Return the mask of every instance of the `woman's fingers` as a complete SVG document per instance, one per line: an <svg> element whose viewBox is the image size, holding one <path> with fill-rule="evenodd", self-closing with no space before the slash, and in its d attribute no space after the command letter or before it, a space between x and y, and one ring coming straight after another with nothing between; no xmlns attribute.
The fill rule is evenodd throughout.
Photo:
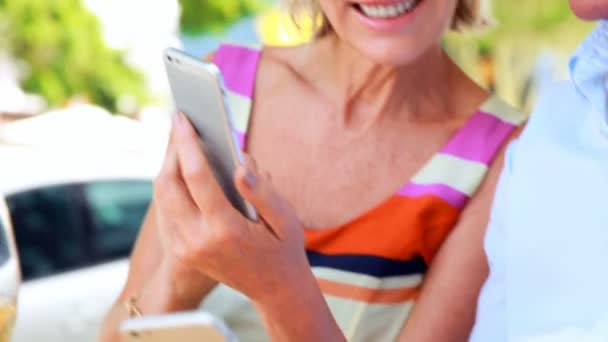
<svg viewBox="0 0 608 342"><path fill-rule="evenodd" d="M161 170L160 174L179 174L179 165L178 161L176 145L175 136L175 125L173 124L170 132L169 139L166 150L165 156Z"/></svg>
<svg viewBox="0 0 608 342"><path fill-rule="evenodd" d="M204 217L209 218L222 219L229 213L232 207L226 198L220 186L216 180L211 168L204 154L197 135L187 118L183 114L179 113L175 117L177 152L182 175L188 189L194 201Z"/></svg>
<svg viewBox="0 0 608 342"><path fill-rule="evenodd" d="M296 218L292 208L275 190L270 181L269 177L259 175L245 165L238 168L235 174L235 183L241 195L255 207L260 215L270 226L274 233L278 238L283 239L287 234L287 229L291 229L299 222Z"/></svg>
<svg viewBox="0 0 608 342"><path fill-rule="evenodd" d="M186 219L193 218L197 212L195 204L190 195L182 179L180 169L175 141L175 129L172 129L170 138L164 162L161 170L154 183L155 201L163 211L175 219Z"/></svg>

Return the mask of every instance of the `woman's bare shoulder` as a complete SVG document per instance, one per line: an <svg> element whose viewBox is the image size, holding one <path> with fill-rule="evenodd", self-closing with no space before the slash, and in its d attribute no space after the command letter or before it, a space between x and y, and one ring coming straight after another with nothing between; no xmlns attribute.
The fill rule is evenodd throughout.
<svg viewBox="0 0 608 342"><path fill-rule="evenodd" d="M285 46L281 46L267 45L263 47L263 58L270 62L275 63L284 67L298 65L296 64L301 63L302 57L309 51L311 44L301 44L303 45Z"/></svg>
<svg viewBox="0 0 608 342"><path fill-rule="evenodd" d="M304 82L305 80L307 55L309 55L310 45L308 44L293 46L264 46L260 63L260 71L259 75L260 79L274 85L278 82Z"/></svg>

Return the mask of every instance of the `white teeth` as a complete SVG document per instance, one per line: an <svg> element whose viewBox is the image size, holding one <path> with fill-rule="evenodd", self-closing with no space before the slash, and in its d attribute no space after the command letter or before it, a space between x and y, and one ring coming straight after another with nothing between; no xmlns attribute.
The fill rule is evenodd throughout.
<svg viewBox="0 0 608 342"><path fill-rule="evenodd" d="M402 0L401 2L393 4L387 5L366 5L360 4L360 8L362 12L366 15L370 17L379 18L389 18L396 17L405 13L411 10L418 4L419 0Z"/></svg>

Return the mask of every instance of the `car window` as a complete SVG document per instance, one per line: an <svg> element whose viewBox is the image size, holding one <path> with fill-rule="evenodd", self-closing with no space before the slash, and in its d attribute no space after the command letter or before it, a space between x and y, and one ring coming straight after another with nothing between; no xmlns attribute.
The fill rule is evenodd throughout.
<svg viewBox="0 0 608 342"><path fill-rule="evenodd" d="M83 185L84 197L88 206L92 223L92 249L95 262L107 261L128 256L132 248L152 197L152 183L148 181L112 181L106 182L87 183Z"/></svg>
<svg viewBox="0 0 608 342"><path fill-rule="evenodd" d="M27 280L45 276L80 267L89 263L86 238L86 213L83 209L82 202L77 193L75 184L49 187L13 194L7 198L7 202L11 216L20 258L23 279Z"/></svg>
<svg viewBox="0 0 608 342"><path fill-rule="evenodd" d="M4 218L0 212L0 266L5 262L7 261L9 257L9 253L7 237L5 233L4 233L7 228L8 230L8 224L4 222Z"/></svg>

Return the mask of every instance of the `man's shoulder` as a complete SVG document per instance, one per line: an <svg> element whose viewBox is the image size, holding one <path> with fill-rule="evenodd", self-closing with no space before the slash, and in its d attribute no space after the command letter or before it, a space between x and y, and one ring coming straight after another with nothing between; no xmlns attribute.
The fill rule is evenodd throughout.
<svg viewBox="0 0 608 342"><path fill-rule="evenodd" d="M581 117L580 113L584 113L588 109L589 105L580 94L573 83L570 81L559 81L553 83L546 87L541 94L528 122L527 126L521 136L520 140L524 143L528 140L535 140L539 138L544 140L557 133L558 135L565 130L569 130L576 126Z"/></svg>
<svg viewBox="0 0 608 342"><path fill-rule="evenodd" d="M538 118L542 118L553 115L557 116L558 115L562 116L564 115L571 116L572 110L581 110L580 106L583 101L583 99L574 84L574 83L568 80L556 81L546 87L541 93L537 103L531 116L531 120Z"/></svg>
<svg viewBox="0 0 608 342"><path fill-rule="evenodd" d="M584 120L586 112L590 110L590 105L581 95L573 83L569 81L559 81L551 84L546 87L540 97L521 135L509 147L505 156L505 172L510 174L510 177L527 178L534 177L536 170L558 164L568 155L567 150L579 148L580 142L577 133Z"/></svg>

